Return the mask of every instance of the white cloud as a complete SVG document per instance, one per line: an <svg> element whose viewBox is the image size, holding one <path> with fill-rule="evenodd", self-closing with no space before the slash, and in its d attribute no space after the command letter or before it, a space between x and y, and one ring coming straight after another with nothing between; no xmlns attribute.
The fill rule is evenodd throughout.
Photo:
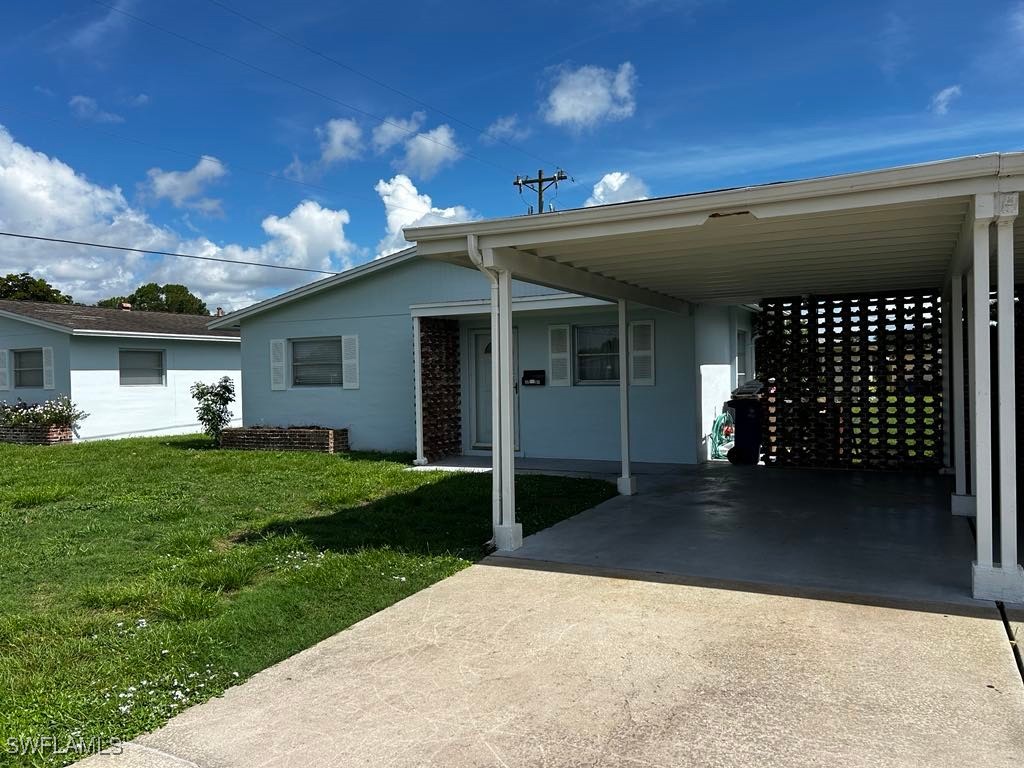
<svg viewBox="0 0 1024 768"><path fill-rule="evenodd" d="M362 153L362 130L354 119L331 119L324 126L316 129L317 134L321 140L321 161L325 166L335 163L356 158Z"/></svg>
<svg viewBox="0 0 1024 768"><path fill-rule="evenodd" d="M421 111L415 111L408 119L389 117L373 129L372 138L375 150L380 154L395 145L405 141L419 130L426 118L426 114Z"/></svg>
<svg viewBox="0 0 1024 768"><path fill-rule="evenodd" d="M219 245L202 236L184 238L169 228L153 223L142 210L130 206L120 188L96 185L63 162L16 142L4 126L0 126L0 230L231 259L259 261L313 269L336 270L348 267L359 249L347 238L344 228L349 222L348 211L327 209L312 201L303 201L285 216L267 216L262 223L265 240L257 246ZM48 280L80 301L89 302L115 295L124 295L147 281L185 283L212 305L233 309L269 294L318 278L313 274L146 255L0 238L0 274L27 271Z"/></svg>
<svg viewBox="0 0 1024 768"><path fill-rule="evenodd" d="M70 35L69 41L72 46L84 50L90 50L102 42L112 33L124 26L129 19L118 11L128 11L136 4L136 0L119 0L114 3L114 8L108 9L102 16L87 23Z"/></svg>
<svg viewBox="0 0 1024 768"><path fill-rule="evenodd" d="M222 215L222 200L203 197L205 187L227 175L227 170L223 163L211 156L203 156L192 169L185 171L165 171L159 168L152 168L148 171L147 191L157 199L169 199L175 207L190 208L208 214Z"/></svg>
<svg viewBox="0 0 1024 768"><path fill-rule="evenodd" d="M75 95L69 100L68 105L74 116L80 119L101 123L119 123L124 122L124 118L119 115L101 109L96 99L82 95Z"/></svg>
<svg viewBox="0 0 1024 768"><path fill-rule="evenodd" d="M940 115L946 115L949 111L951 103L962 95L962 90L959 84L946 87L941 90L934 95L931 101L930 108L933 113Z"/></svg>
<svg viewBox="0 0 1024 768"><path fill-rule="evenodd" d="M429 179L444 167L453 163L461 156L462 152L456 142L454 131L445 123L429 131L417 134L406 141L404 154L395 164L397 169L404 173L416 176L423 179Z"/></svg>
<svg viewBox="0 0 1024 768"><path fill-rule="evenodd" d="M151 98L148 94L144 93L138 93L130 102L132 106L139 107L145 106L149 104L151 100Z"/></svg>
<svg viewBox="0 0 1024 768"><path fill-rule="evenodd" d="M879 41L880 55L879 67L886 76L892 77L909 61L911 37L907 23L901 16L893 12L888 12L885 18L885 22L882 28Z"/></svg>
<svg viewBox="0 0 1024 768"><path fill-rule="evenodd" d="M639 178L634 176L629 173L616 171L605 174L598 183L594 185L591 196L583 203L587 207L637 200L646 200L649 196L649 190L646 184Z"/></svg>
<svg viewBox="0 0 1024 768"><path fill-rule="evenodd" d="M523 139L529 134L529 130L522 125L517 114L512 114L497 118L482 134L481 139L486 143L509 142L519 141Z"/></svg>
<svg viewBox="0 0 1024 768"><path fill-rule="evenodd" d="M375 188L385 207L387 226L387 234L378 245L377 259L411 246L402 235L403 228L420 224L438 224L468 221L476 218L471 210L462 206L443 208L434 207L430 196L420 193L410 179L406 175L398 174L388 181L379 180Z"/></svg>
<svg viewBox="0 0 1024 768"><path fill-rule="evenodd" d="M634 67L630 62L623 62L616 71L590 65L574 69L564 66L558 71L544 111L544 118L547 122L577 131L590 128L604 121L622 120L634 115L636 78Z"/></svg>

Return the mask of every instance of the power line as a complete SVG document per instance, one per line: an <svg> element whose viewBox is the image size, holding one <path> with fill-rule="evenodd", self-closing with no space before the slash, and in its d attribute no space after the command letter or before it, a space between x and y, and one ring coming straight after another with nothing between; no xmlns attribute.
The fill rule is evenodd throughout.
<svg viewBox="0 0 1024 768"><path fill-rule="evenodd" d="M448 149L464 156L506 172L514 172L498 164L453 145L432 138L425 134L412 130L400 124L338 99L330 95L209 45L168 29L137 15L102 0L92 0L95 4L122 15L172 37L224 58L310 94L326 100L407 134Z"/></svg>
<svg viewBox="0 0 1024 768"><path fill-rule="evenodd" d="M243 260L236 260L217 257L178 253L132 247L34 235L20 233L0 232L0 236L53 243L81 246L154 255L175 257L232 264L328 275L335 275L339 272Z"/></svg>
<svg viewBox="0 0 1024 768"><path fill-rule="evenodd" d="M90 124L83 124L46 115L35 111L0 103L0 109L25 115L57 125L71 126L77 129L85 128L121 141L191 159L199 160L206 159L216 163L226 170L242 172L261 176L277 181L315 190L342 198L347 196L341 191L271 172L228 163L209 154L197 153L150 142ZM431 211L423 211L391 203L390 208L416 213L422 216L432 216L442 221L448 221L447 218Z"/></svg>
<svg viewBox="0 0 1024 768"><path fill-rule="evenodd" d="M359 77L436 113L473 131L482 136L487 135L487 131L452 114L438 108L376 77L331 56L269 25L254 18L219 0L206 0L211 4L301 49ZM492 137L496 141L528 156L551 165L556 164L528 150L500 137Z"/></svg>

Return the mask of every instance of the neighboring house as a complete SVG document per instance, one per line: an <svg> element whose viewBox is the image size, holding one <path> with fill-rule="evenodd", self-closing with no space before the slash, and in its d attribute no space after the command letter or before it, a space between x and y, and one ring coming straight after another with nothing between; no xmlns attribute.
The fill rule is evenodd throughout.
<svg viewBox="0 0 1024 768"><path fill-rule="evenodd" d="M196 381L213 382L226 375L238 382L240 364L239 337L236 331L207 329L209 317L35 302L0 300L0 400L38 402L66 394L89 416L81 422L75 436L79 440L190 433L200 430L189 389ZM240 424L241 397L231 406Z"/></svg>
<svg viewBox="0 0 1024 768"><path fill-rule="evenodd" d="M244 425L346 427L354 449L417 451L416 397L417 361L422 389L422 458L435 459L445 455L489 453L492 432L489 282L479 271L418 257L412 248L213 320L211 330L241 329ZM617 460L620 456L617 306L612 303L517 281L513 287L517 454L530 457ZM633 447L633 459L646 462L696 463L705 457L707 436L730 391L750 373L751 310L743 307L701 307L683 315L637 305L629 307L631 417L646 438Z"/></svg>

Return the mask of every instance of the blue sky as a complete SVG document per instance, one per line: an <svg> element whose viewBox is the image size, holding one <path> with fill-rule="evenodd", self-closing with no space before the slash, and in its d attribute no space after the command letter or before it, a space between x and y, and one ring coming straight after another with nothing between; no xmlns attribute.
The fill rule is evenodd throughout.
<svg viewBox="0 0 1024 768"><path fill-rule="evenodd" d="M515 174L562 166L576 179L559 187L558 208L864 169L1024 146L1024 111L1019 73L1024 55L1024 2L988 3L982 15L960 2L757 3L720 0L625 0L587 3L546 2L289 3L230 0L109 0L116 10L90 0L9 4L0 38L4 88L0 108L0 222L6 230L335 270L371 259L400 246L402 225L518 214L526 209L511 183ZM151 280L185 282L213 302L236 308L314 276L2 241L0 272L31 270L89 302ZM219 1L346 66L339 66L230 13ZM159 30L146 22L224 52L226 57Z"/></svg>

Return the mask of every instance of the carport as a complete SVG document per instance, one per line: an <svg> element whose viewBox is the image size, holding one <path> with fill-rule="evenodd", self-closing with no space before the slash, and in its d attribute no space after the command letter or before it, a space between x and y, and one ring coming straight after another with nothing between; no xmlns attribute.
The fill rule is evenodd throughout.
<svg viewBox="0 0 1024 768"><path fill-rule="evenodd" d="M943 296L945 445L947 463L956 481L949 514L975 517L976 539L972 576L974 598L1024 602L1024 568L1018 563L1014 359L1014 223L1018 210L1018 192L1024 185L1024 155L1016 153L978 156L855 174L718 191L540 215L405 230L420 254L481 270L491 282L491 327L495 389L492 511L496 544L501 551L512 552L522 545L521 527L516 523L512 410L512 278L618 303L620 338L625 338L630 304L641 304L672 312L690 312L695 305L753 303L770 296L927 291ZM645 438L630 431L626 349L620 345L621 494L631 495L637 490L629 448ZM994 287L998 298L998 355L990 356L990 292ZM998 383L1000 451L993 452L993 383ZM961 319L966 320L967 334L959 333ZM836 472L837 489L845 480Z"/></svg>

